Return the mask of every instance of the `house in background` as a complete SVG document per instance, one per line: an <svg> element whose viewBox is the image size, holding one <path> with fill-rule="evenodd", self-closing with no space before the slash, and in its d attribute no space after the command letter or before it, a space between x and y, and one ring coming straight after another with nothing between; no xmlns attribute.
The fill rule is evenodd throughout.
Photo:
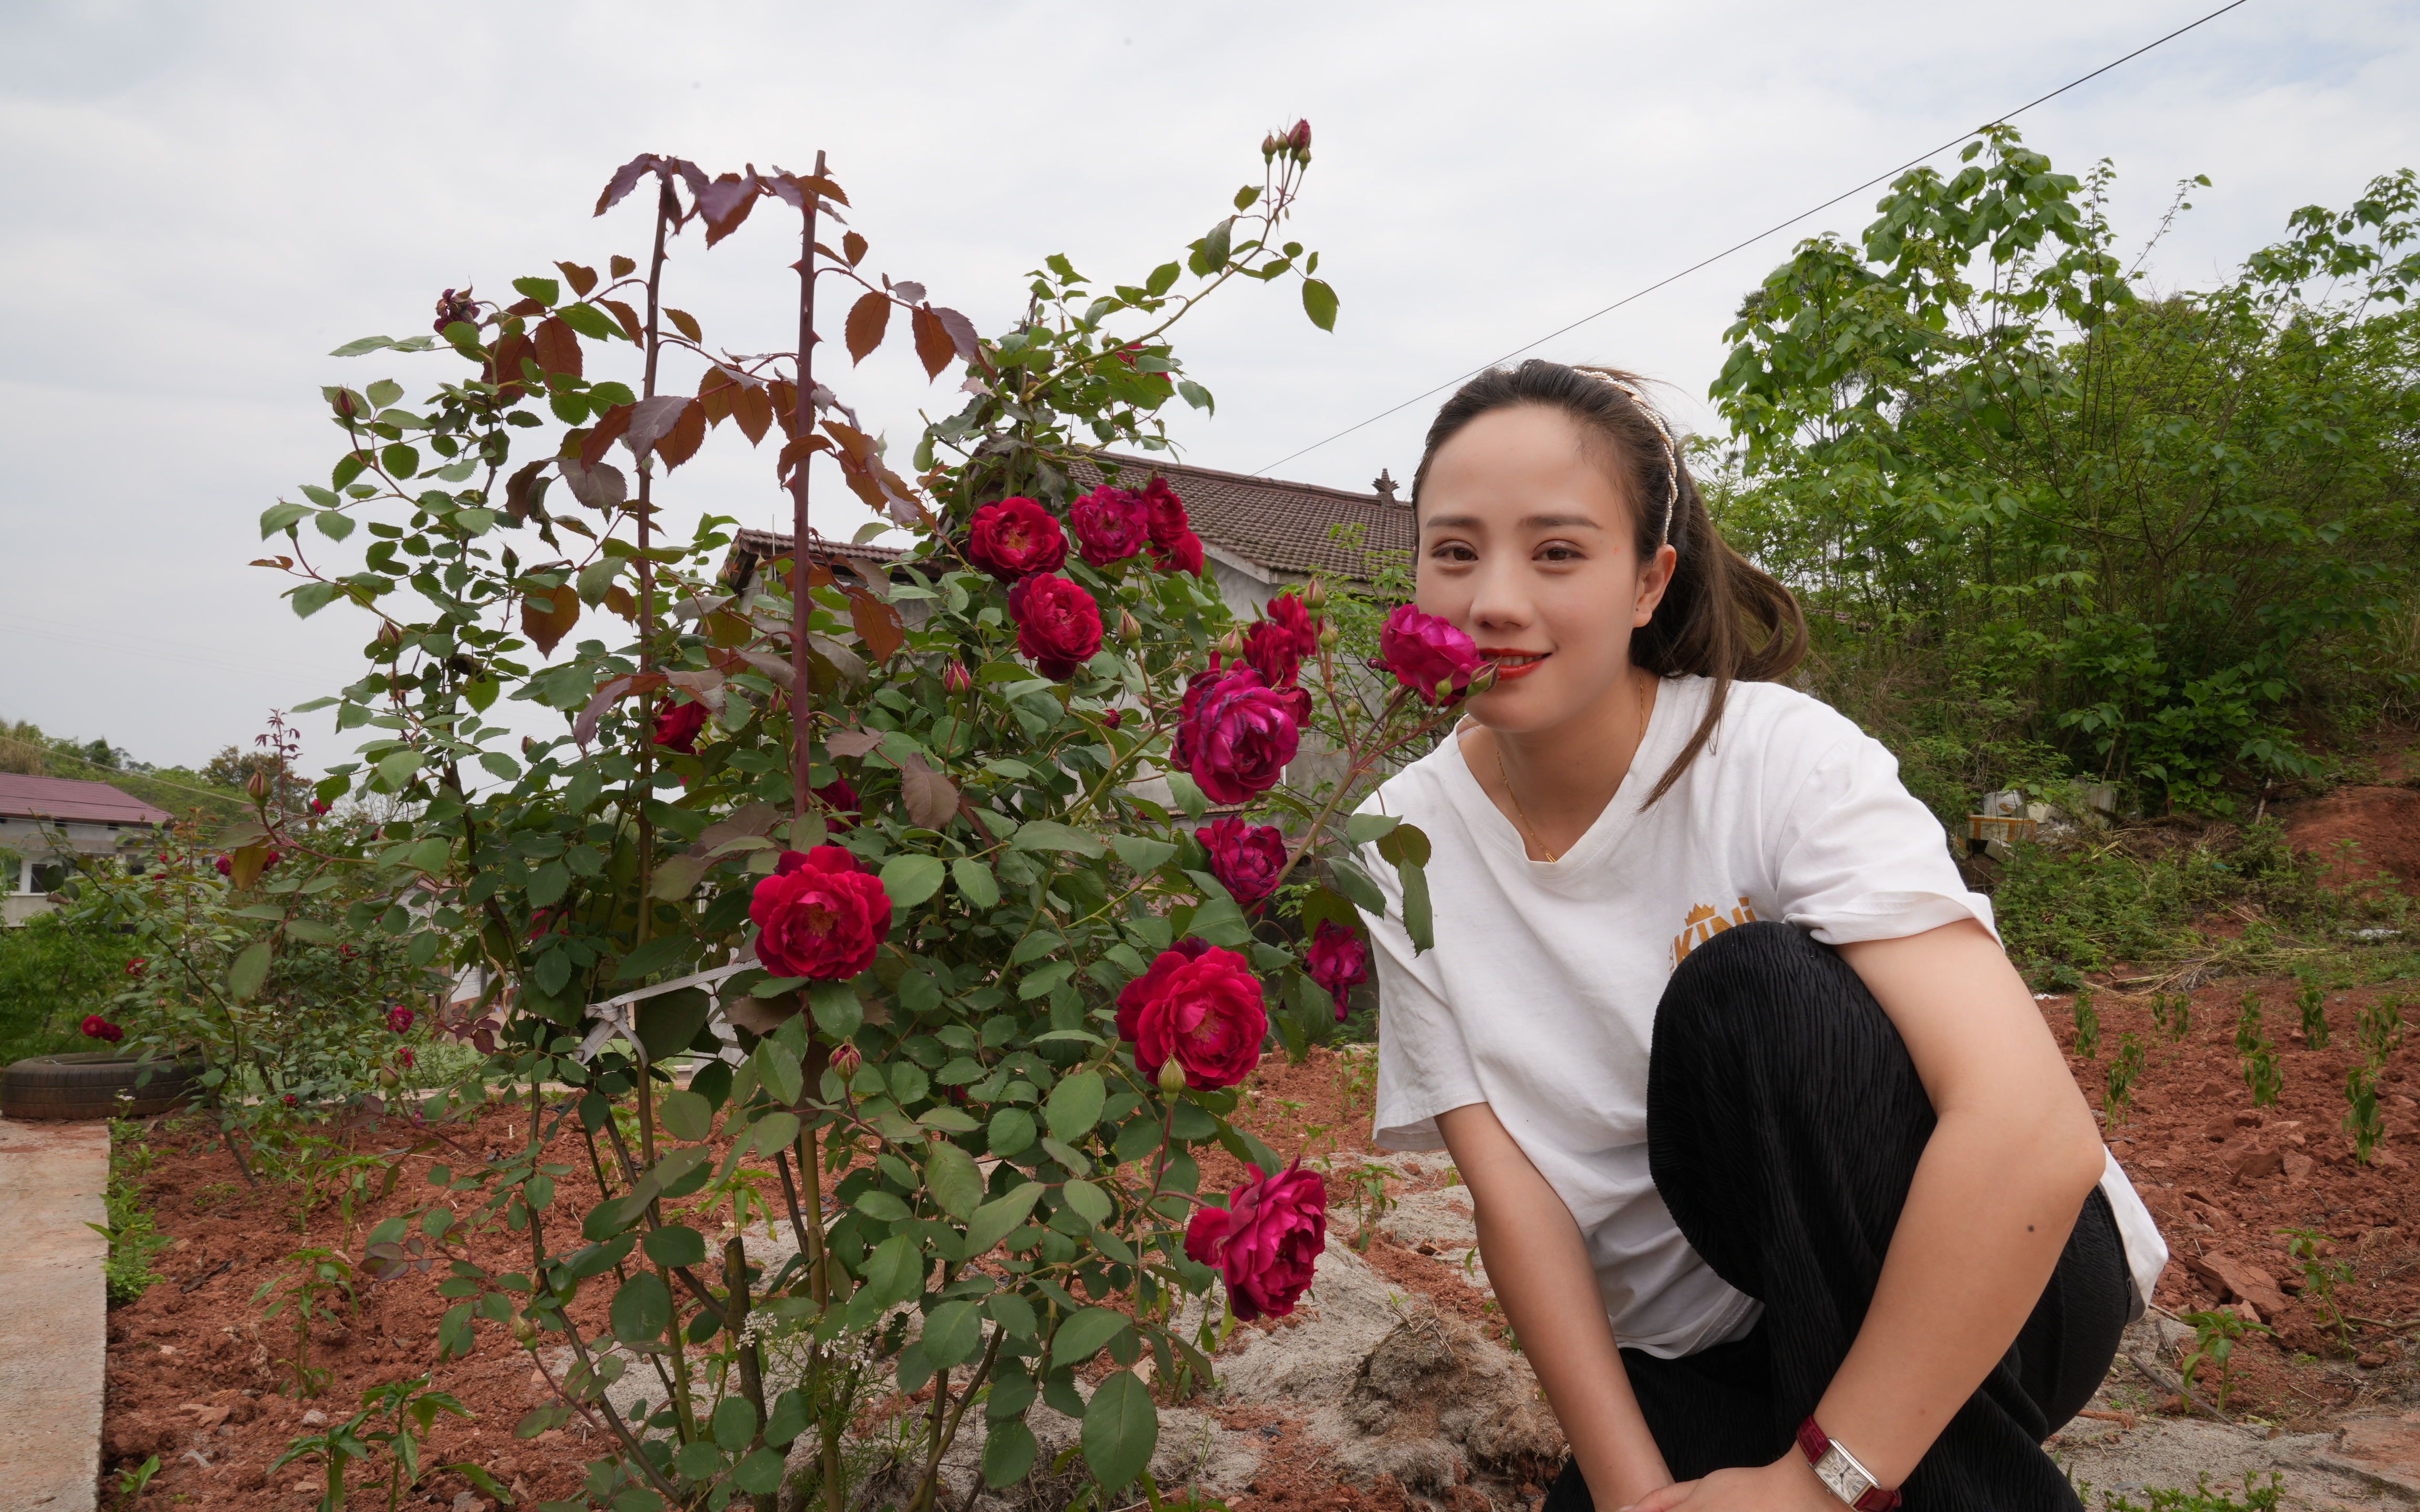
<svg viewBox="0 0 2420 1512"><path fill-rule="evenodd" d="M1205 564L1231 611L1240 619L1254 618L1269 599L1319 575L1368 583L1390 561L1409 569L1416 533L1408 500L1397 500L1394 481L1383 472L1367 494L1115 454L1106 458L1120 468L1122 483L1137 487L1155 472L1166 478L1187 506L1192 528L1203 543ZM849 545L816 537L815 553L844 584L878 578L907 554L896 548ZM760 563L789 555L792 542L787 533L742 529L731 548L721 579L728 590L746 592ZM1078 486L1089 489L1104 480L1099 469L1080 464L1074 471Z"/></svg>
<svg viewBox="0 0 2420 1512"><path fill-rule="evenodd" d="M113 856L147 848L153 830L171 822L171 815L101 782L0 772L0 849L16 857L0 898L0 922L12 928L54 906L48 895L59 886L70 867L69 856Z"/></svg>

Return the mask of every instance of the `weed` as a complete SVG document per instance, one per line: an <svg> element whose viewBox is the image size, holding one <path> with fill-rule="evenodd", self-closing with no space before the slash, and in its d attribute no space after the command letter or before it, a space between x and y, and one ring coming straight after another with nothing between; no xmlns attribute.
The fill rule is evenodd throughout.
<svg viewBox="0 0 2420 1512"><path fill-rule="evenodd" d="M2150 1014L2154 1025L2171 1042L2183 1041L2190 1034L2192 1015L2192 1001L2189 994L2169 995L2163 993L2154 995L2150 1007Z"/></svg>
<svg viewBox="0 0 2420 1512"><path fill-rule="evenodd" d="M111 1124L110 1168L104 1191L104 1223L86 1225L109 1241L103 1273L109 1305L122 1305L139 1298L152 1284L164 1278L150 1268L152 1257L174 1242L172 1237L158 1230L152 1212L144 1204L140 1179L156 1158L133 1123L115 1119Z"/></svg>
<svg viewBox="0 0 2420 1512"><path fill-rule="evenodd" d="M390 1458L386 1504L390 1512L400 1506L403 1489L420 1480L420 1445L440 1412L469 1420L473 1415L453 1396L429 1389L429 1376L372 1386L362 1395L363 1409L347 1421L291 1440L284 1455L271 1465L270 1473L297 1459L317 1457L322 1461L327 1481L320 1512L342 1512L349 1503L345 1481L349 1465L384 1451ZM484 1467L458 1462L442 1468L463 1477L479 1489L505 1501L505 1495Z"/></svg>
<svg viewBox="0 0 2420 1512"><path fill-rule="evenodd" d="M2271 1333L2266 1325L2246 1319L2232 1309L2180 1313L2178 1319L2195 1328L2195 1348L2185 1356L2180 1372L2185 1385L2191 1388L2203 1363L2214 1365L2218 1373L2216 1391L2219 1411L2226 1412L2232 1390L2231 1357L2236 1342L2250 1333Z"/></svg>
<svg viewBox="0 0 2420 1512"><path fill-rule="evenodd" d="M1388 1166L1376 1161L1366 1161L1339 1172L1330 1167L1330 1173L1341 1177L1352 1194L1357 1230L1350 1242L1357 1251L1366 1252L1378 1224L1399 1202L1387 1192L1387 1179L1395 1173Z"/></svg>
<svg viewBox="0 0 2420 1512"><path fill-rule="evenodd" d="M2353 1067L2348 1072L2345 1093L2349 1110L2342 1126L2354 1141L2357 1157L2364 1165L2373 1164L2376 1148L2384 1134L2376 1090L2376 1066L2366 1064Z"/></svg>
<svg viewBox="0 0 2420 1512"><path fill-rule="evenodd" d="M2276 1230L2278 1236L2289 1238L2288 1253L2301 1266L2304 1277L2304 1296L2310 1300L2327 1325L2335 1330L2346 1354L2354 1353L2350 1323L2335 1295L2338 1287L2350 1281L2354 1269L2352 1261L2326 1259L2325 1253L2334 1251L2331 1236L2304 1227Z"/></svg>
<svg viewBox="0 0 2420 1512"><path fill-rule="evenodd" d="M2306 1043L2314 1050L2324 1050L2328 1044L2331 1029L2325 1011L2322 990L2316 982L2306 981L2301 988L2298 1000Z"/></svg>
<svg viewBox="0 0 2420 1512"><path fill-rule="evenodd" d="M2387 1058L2400 1046L2403 1032L2402 1005L2400 998L2382 998L2360 1012L2357 1023L2358 1034L2366 1054L2373 1066L2383 1066Z"/></svg>
<svg viewBox="0 0 2420 1512"><path fill-rule="evenodd" d="M116 1489L113 1501L114 1512L126 1512L138 1502L146 1489L162 1468L160 1458L155 1454L150 1456L139 1466L118 1472Z"/></svg>
<svg viewBox="0 0 2420 1512"><path fill-rule="evenodd" d="M2211 1491L2208 1473L2202 1475L2195 1491L2173 1489L2145 1490L2149 1504L2143 1506L2114 1493L2104 1493L2102 1512L2275 1512L2283 1493L2283 1475L2272 1471L2267 1486L2255 1486L2253 1473L2247 1471L2243 1476L2244 1500L2240 1503L2230 1494Z"/></svg>
<svg viewBox="0 0 2420 1512"><path fill-rule="evenodd" d="M2086 1060L2097 1059L2100 1043L2100 1021L2091 986L2080 984L2074 994L2072 1010L2075 1026L2074 1050Z"/></svg>
<svg viewBox="0 0 2420 1512"><path fill-rule="evenodd" d="M2145 1055L2141 1041L2130 1032L2122 1037L2118 1050L2107 1071L2105 1110L2108 1122L2113 1126L2124 1122L2131 1105L2132 1089L2142 1070Z"/></svg>
<svg viewBox="0 0 2420 1512"><path fill-rule="evenodd" d="M234 1181L221 1180L208 1183L199 1188L192 1195L191 1203L196 1212L206 1213L233 1205L243 1197L243 1188Z"/></svg>
<svg viewBox="0 0 2420 1512"><path fill-rule="evenodd" d="M336 1322L339 1317L330 1302L339 1292L358 1310L358 1299L353 1289L353 1266L343 1254L320 1247L296 1249L286 1258L297 1269L283 1279L272 1275L254 1295L256 1304L275 1292L277 1297L265 1311L264 1319L273 1319L283 1310L292 1319L295 1351L290 1361L294 1373L294 1395L299 1397L314 1396L325 1390L333 1372L309 1364L310 1332L315 1322Z"/></svg>
<svg viewBox="0 0 2420 1512"><path fill-rule="evenodd" d="M2242 1075L2257 1108L2275 1103L2282 1088L2282 1077L2275 1060L2273 1046L2264 1032L2262 1011L2257 993L2245 993L2235 1034L2235 1044L2242 1062Z"/></svg>

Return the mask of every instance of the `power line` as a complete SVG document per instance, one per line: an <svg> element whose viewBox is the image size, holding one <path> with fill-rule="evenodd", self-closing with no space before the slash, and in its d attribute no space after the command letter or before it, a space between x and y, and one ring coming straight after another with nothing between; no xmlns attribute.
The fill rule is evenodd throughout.
<svg viewBox="0 0 2420 1512"><path fill-rule="evenodd" d="M2249 0L2232 0L2197 19L1968 131L1960 132L1946 143L1637 290L1598 310L1498 357L1253 471L1258 477L1504 363L1638 300L1920 164L1992 127L2005 123L2243 5Z"/></svg>

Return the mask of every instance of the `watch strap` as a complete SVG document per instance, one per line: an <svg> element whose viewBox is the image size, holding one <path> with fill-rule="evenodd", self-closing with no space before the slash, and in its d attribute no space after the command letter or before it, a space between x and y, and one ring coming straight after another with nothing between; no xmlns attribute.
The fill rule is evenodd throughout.
<svg viewBox="0 0 2420 1512"><path fill-rule="evenodd" d="M1898 1490L1882 1487L1870 1472L1847 1450L1830 1439L1811 1414L1799 1427L1796 1437L1798 1447L1828 1489L1857 1512L1894 1512L1901 1504Z"/></svg>

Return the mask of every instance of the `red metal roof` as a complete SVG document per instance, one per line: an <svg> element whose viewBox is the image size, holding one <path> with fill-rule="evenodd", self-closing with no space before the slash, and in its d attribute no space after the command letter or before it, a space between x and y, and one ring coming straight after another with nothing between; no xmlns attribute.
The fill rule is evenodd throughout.
<svg viewBox="0 0 2420 1512"><path fill-rule="evenodd" d="M173 816L105 783L76 779L0 773L0 819L25 819L153 825L168 824Z"/></svg>

